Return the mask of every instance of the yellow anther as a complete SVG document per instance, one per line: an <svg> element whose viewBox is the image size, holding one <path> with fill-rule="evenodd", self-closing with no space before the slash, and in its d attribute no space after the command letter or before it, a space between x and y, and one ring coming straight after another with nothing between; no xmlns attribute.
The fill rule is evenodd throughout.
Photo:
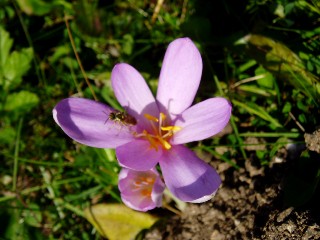
<svg viewBox="0 0 320 240"><path fill-rule="evenodd" d="M155 181L155 179L151 177L146 177L145 182L150 183L148 184L153 184Z"/></svg>
<svg viewBox="0 0 320 240"><path fill-rule="evenodd" d="M148 188L147 189L143 189L140 191L141 195L148 197L150 197L152 192L152 190Z"/></svg>
<svg viewBox="0 0 320 240"><path fill-rule="evenodd" d="M165 127L161 127L161 130L166 131L171 131L173 127L174 126L167 126Z"/></svg>
<svg viewBox="0 0 320 240"><path fill-rule="evenodd" d="M164 141L164 148L167 150L171 149L172 145L171 147L171 143L170 145L167 141Z"/></svg>
<svg viewBox="0 0 320 240"><path fill-rule="evenodd" d="M161 130L166 131L177 131L181 130L181 127L177 126L169 126L165 127L161 127Z"/></svg>
<svg viewBox="0 0 320 240"><path fill-rule="evenodd" d="M144 116L146 118L149 120L156 122L159 122L158 118L155 117L149 114L145 113Z"/></svg>
<svg viewBox="0 0 320 240"><path fill-rule="evenodd" d="M178 126L173 126L173 127L172 131L176 132L174 131L180 131L182 128Z"/></svg>
<svg viewBox="0 0 320 240"><path fill-rule="evenodd" d="M158 138L163 147L167 150L171 149L171 144L167 141L162 138Z"/></svg>
<svg viewBox="0 0 320 240"><path fill-rule="evenodd" d="M138 180L134 182L136 186L137 185L141 185L141 181L138 181Z"/></svg>
<svg viewBox="0 0 320 240"><path fill-rule="evenodd" d="M146 138L149 142L151 147L155 149L157 152L158 150L158 145L156 141L153 137L148 134L145 135Z"/></svg>

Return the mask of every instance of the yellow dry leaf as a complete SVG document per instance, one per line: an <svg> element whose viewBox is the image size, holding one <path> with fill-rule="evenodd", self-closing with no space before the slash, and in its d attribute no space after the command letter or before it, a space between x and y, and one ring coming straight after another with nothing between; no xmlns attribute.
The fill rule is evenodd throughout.
<svg viewBox="0 0 320 240"><path fill-rule="evenodd" d="M157 218L147 213L135 211L129 208L122 204L97 204L85 209L84 213L87 219L97 230L101 235L111 240L130 240L135 238L135 237L141 230L150 228L157 220Z"/></svg>

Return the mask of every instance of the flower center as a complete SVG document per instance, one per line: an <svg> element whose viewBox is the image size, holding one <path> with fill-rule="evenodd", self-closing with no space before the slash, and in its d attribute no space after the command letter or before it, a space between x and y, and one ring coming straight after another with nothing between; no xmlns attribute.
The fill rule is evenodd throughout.
<svg viewBox="0 0 320 240"><path fill-rule="evenodd" d="M133 188L140 192L141 195L147 197L151 197L152 190L155 180L155 178L151 176L138 176L133 183Z"/></svg>
<svg viewBox="0 0 320 240"><path fill-rule="evenodd" d="M151 149L152 148L154 148L157 152L160 146L161 147L166 150L167 150L171 149L171 145L169 142L171 138L174 134L177 131L181 130L181 127L177 126L166 125L166 116L164 113L160 113L159 119L153 116L148 114L144 114L144 117L149 120L151 124L152 130L151 132L146 131L148 130L143 130L142 133L136 135L136 137L140 137L144 138L149 141Z"/></svg>

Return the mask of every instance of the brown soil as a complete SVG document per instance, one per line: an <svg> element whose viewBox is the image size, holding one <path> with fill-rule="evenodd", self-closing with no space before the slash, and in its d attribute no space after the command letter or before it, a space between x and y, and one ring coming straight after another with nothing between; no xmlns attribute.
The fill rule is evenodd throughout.
<svg viewBox="0 0 320 240"><path fill-rule="evenodd" d="M312 151L317 151L315 152L320 153L320 128L319 128L311 134L306 133L305 136L304 134L306 144L308 149L310 149Z"/></svg>
<svg viewBox="0 0 320 240"><path fill-rule="evenodd" d="M193 239L198 240L263 239L277 240L282 239L295 240L320 239L320 211L313 207L318 205L311 202L301 207L297 208L286 206L283 200L283 183L285 180L286 172L295 164L295 160L290 157L285 150L285 154L280 157L274 159L270 166L266 167L261 167L253 154L243 165L239 170L234 169L227 163L215 161L215 167L218 171L222 179L223 184L216 195L211 201L201 204L188 204L181 216L176 215L169 217L167 221L157 225L146 234L144 239L151 240L169 239L180 240L184 240Z"/></svg>

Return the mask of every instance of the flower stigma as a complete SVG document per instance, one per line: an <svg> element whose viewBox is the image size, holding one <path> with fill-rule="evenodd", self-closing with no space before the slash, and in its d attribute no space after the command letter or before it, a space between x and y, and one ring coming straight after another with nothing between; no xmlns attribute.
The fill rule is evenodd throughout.
<svg viewBox="0 0 320 240"><path fill-rule="evenodd" d="M139 137L144 138L149 141L150 145L150 147L156 149L154 150L158 151L160 145L164 150L170 150L172 146L169 142L175 132L181 130L181 127L177 126L166 125L166 121L165 121L167 117L164 113L161 112L158 118L146 113L144 117L151 122L152 132L148 132L147 130L143 130L141 134L136 134L136 137Z"/></svg>

